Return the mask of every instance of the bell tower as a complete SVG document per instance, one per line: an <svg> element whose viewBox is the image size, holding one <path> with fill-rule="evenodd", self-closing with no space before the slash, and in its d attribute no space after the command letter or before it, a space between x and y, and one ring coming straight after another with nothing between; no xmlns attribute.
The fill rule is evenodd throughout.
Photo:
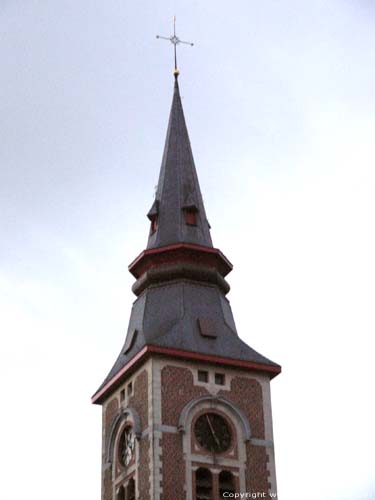
<svg viewBox="0 0 375 500"><path fill-rule="evenodd" d="M178 72L175 72L174 92L156 196L148 213L150 224L147 247L128 267L136 281L132 288L136 298L132 308L127 334L119 355L108 375L92 398L93 403L102 405L102 500L214 500L233 497L232 493L248 492L259 495L255 498L277 498L270 391L270 380L281 372L281 367L257 352L239 338L227 296L229 288L226 278L233 266L218 248L213 246L190 144L179 91Z"/></svg>

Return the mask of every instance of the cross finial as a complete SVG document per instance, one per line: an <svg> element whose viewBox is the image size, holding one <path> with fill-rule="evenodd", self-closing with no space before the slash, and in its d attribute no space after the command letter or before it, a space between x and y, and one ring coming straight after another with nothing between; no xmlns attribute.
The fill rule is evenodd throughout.
<svg viewBox="0 0 375 500"><path fill-rule="evenodd" d="M174 16L173 25L173 35L169 37L166 37L157 35L156 38L160 39L169 40L174 46L174 75L176 79L179 75L179 71L177 67L177 45L181 43L192 46L195 45L191 42L184 41L179 39L176 34L176 16Z"/></svg>

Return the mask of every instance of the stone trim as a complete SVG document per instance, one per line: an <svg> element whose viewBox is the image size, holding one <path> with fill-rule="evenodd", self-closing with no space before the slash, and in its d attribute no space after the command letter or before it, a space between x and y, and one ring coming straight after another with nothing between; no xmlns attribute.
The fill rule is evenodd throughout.
<svg viewBox="0 0 375 500"><path fill-rule="evenodd" d="M242 411L235 405L224 397L222 396L214 396L206 395L194 399L187 404L182 411L179 419L178 426L178 431L182 433L186 432L187 421L188 415L192 412L193 408L201 403L211 403L213 408L219 406L223 406L230 410L234 415L236 415L242 427L242 432L243 438L245 442L250 440L251 436L250 426L248 421Z"/></svg>
<svg viewBox="0 0 375 500"><path fill-rule="evenodd" d="M154 424L153 427L153 432L164 433L172 433L176 434L179 432L177 427L175 426L160 424ZM150 428L148 427L142 432L141 437L142 438L143 438L150 435L151 433Z"/></svg>
<svg viewBox="0 0 375 500"><path fill-rule="evenodd" d="M263 446L271 448L273 448L273 442L268 440L264 440L256 438L251 438L250 440L250 444L256 446Z"/></svg>
<svg viewBox="0 0 375 500"><path fill-rule="evenodd" d="M178 433L178 429L176 426L164 425L155 425L155 428L158 430L163 433Z"/></svg>
<svg viewBox="0 0 375 500"><path fill-rule="evenodd" d="M159 500L163 492L162 483L162 458L163 451L161 445L162 432L160 428L161 426L161 416L162 412L161 403L161 373L158 366L159 365L158 360L151 359L151 371L152 375L150 379L150 403L150 425L148 430L150 434L149 438L152 445L152 450L150 450L151 464L150 499Z"/></svg>
<svg viewBox="0 0 375 500"><path fill-rule="evenodd" d="M265 445L267 448L268 461L267 465L267 469L269 473L269 486L270 484L269 492L277 492L276 470L275 459L275 455L273 435L272 407L271 404L270 380L262 379L260 381L262 389L263 397L264 418L265 430Z"/></svg>

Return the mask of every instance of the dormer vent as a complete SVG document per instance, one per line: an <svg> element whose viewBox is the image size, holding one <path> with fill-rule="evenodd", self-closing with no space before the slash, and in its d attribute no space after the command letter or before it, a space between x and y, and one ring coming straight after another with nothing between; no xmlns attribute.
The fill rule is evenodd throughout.
<svg viewBox="0 0 375 500"><path fill-rule="evenodd" d="M158 222L159 206L159 202L156 198L150 210L147 215L147 216L151 222L150 233L151 234L152 234L157 230Z"/></svg>

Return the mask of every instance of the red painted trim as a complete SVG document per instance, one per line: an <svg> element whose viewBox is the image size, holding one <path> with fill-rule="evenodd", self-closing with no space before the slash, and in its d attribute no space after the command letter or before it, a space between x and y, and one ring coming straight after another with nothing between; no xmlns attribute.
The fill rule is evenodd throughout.
<svg viewBox="0 0 375 500"><path fill-rule="evenodd" d="M142 259L146 256L148 256L162 253L180 249L187 249L195 251L203 252L220 256L224 260L228 267L233 268L233 266L230 262L219 249L213 248L197 245L185 243L175 244L162 247L158 248L147 249L140 253L138 257L128 266L129 271Z"/></svg>
<svg viewBox="0 0 375 500"><path fill-rule="evenodd" d="M227 365L242 368L251 369L255 371L265 372L271 374L271 378L281 373L281 366L277 365L271 365L222 357L209 355L176 349L165 348L156 346L145 346L142 350L133 357L101 390L94 394L91 400L93 404L100 404L102 399L109 391L114 386L119 382L123 375L145 356L153 353L158 354L197 361L205 361L210 363Z"/></svg>
<svg viewBox="0 0 375 500"><path fill-rule="evenodd" d="M118 382L121 377L132 367L147 353L148 347L146 346L134 356L116 375L107 382L103 388L98 391L92 396L91 400L93 404L100 402L100 398L117 382Z"/></svg>

